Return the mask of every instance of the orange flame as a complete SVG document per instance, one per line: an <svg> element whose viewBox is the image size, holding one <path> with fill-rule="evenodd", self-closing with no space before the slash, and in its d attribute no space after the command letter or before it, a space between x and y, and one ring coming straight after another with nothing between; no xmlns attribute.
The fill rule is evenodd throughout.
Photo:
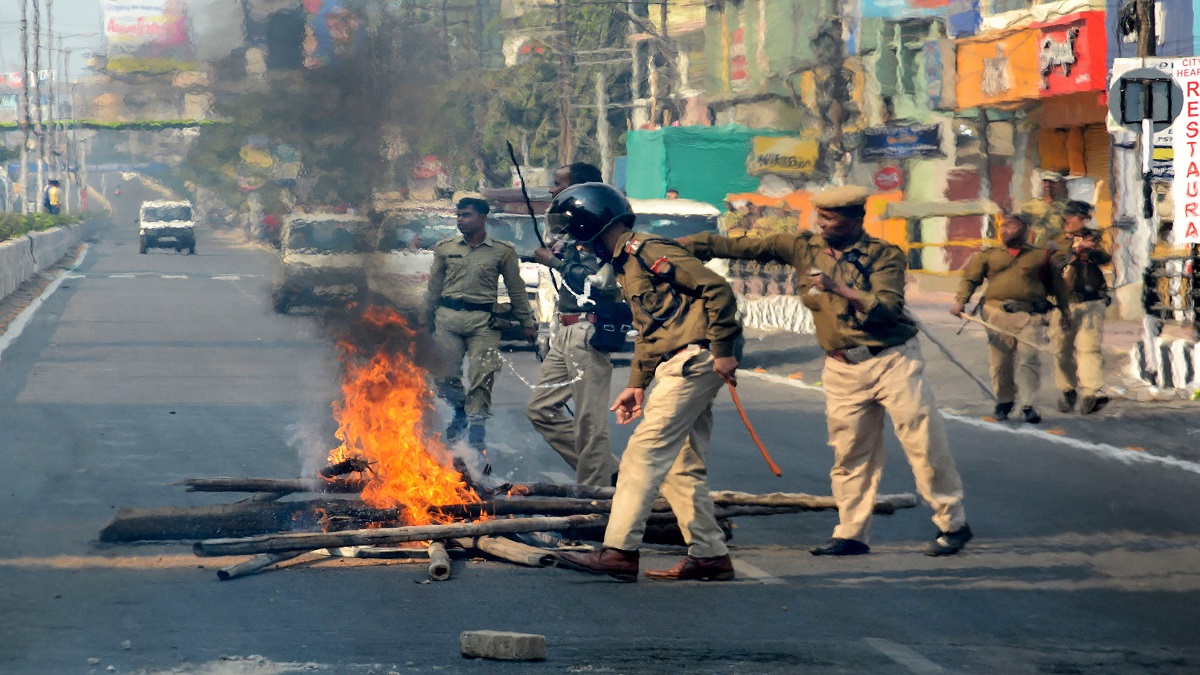
<svg viewBox="0 0 1200 675"><path fill-rule="evenodd" d="M402 521L413 526L453 520L435 511L437 506L481 502L480 498L467 486L459 472L449 467L452 458L436 433L431 433L424 423L433 408L434 395L427 384L424 371L415 365L412 358L413 333L400 314L390 310L372 307L363 313L364 327L370 335L380 335L380 340L371 346L372 353L346 339L339 342L339 358L343 366L342 399L333 404L334 416L339 426L335 436L342 443L328 456L331 463L357 456L369 461L368 482L362 493L363 503L376 508L400 508Z"/></svg>

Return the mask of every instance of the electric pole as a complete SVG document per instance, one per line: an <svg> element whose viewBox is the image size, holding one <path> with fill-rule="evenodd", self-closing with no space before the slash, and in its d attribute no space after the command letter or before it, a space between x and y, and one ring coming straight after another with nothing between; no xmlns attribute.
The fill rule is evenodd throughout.
<svg viewBox="0 0 1200 675"><path fill-rule="evenodd" d="M1139 58L1157 56L1157 46L1155 4L1154 0L1136 0L1136 11L1138 22L1137 47Z"/></svg>
<svg viewBox="0 0 1200 675"><path fill-rule="evenodd" d="M38 150L37 179L37 193L39 201L35 203L35 210L40 208L40 199L41 191L45 185L45 162L46 158L44 124L40 70L41 34L41 17L40 0L33 0L34 59L33 70L36 119L35 132L37 139Z"/></svg>
<svg viewBox="0 0 1200 675"><path fill-rule="evenodd" d="M573 83L573 41L569 19L567 0L556 0L557 21L561 35L559 85L560 92L559 105L560 129L558 155L560 167L573 163L574 152L571 128Z"/></svg>
<svg viewBox="0 0 1200 675"><path fill-rule="evenodd" d="M21 17L20 22L22 62L22 105L20 119L20 125L22 133L22 142L20 156L21 165L19 175L20 185L21 213L28 213L29 196L28 189L28 155L30 139L29 78L27 16L28 0L21 0Z"/></svg>

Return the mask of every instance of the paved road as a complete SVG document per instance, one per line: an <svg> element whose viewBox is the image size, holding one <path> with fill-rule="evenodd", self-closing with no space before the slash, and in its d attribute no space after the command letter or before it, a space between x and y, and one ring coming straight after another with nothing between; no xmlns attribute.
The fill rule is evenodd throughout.
<svg viewBox="0 0 1200 675"><path fill-rule="evenodd" d="M96 534L117 508L217 503L221 497L186 492L169 484L192 475L294 476L317 462L333 442L328 406L337 389L330 345L313 318L272 315L266 291L271 262L266 252L202 232L196 257L161 250L139 256L132 226L112 226L0 356L0 455L7 478L0 500L0 673L173 672L214 673L563 672L652 673L1197 672L1200 663L1194 627L1200 608L1200 538L1194 514L1200 505L1200 476L1185 467L1122 461L1091 449L954 419L948 425L968 492L968 514L978 538L958 558L930 559L919 552L934 532L923 507L876 520L872 556L842 560L815 559L803 550L828 538L834 514L801 514L739 521L733 542L740 578L728 584L621 584L561 569L533 570L477 561L455 562L454 579L431 585L422 566L327 559L229 582L217 582L213 571L230 559L197 559L186 546L113 546L96 543ZM768 374L745 378L741 397L786 476L769 475L724 394L718 400L711 475L715 487L756 491L783 490L828 494L828 464L821 393ZM567 467L535 438L521 416L528 391L507 368L497 389L498 413L490 428L498 474L520 480L561 478ZM551 658L540 665L463 661L457 654L457 634L473 628L545 633ZM911 491L912 479L893 440L884 492ZM531 378L536 364L529 352L507 353L512 368ZM676 553L652 552L645 566L668 565ZM122 189L125 209L145 192L131 184Z"/></svg>

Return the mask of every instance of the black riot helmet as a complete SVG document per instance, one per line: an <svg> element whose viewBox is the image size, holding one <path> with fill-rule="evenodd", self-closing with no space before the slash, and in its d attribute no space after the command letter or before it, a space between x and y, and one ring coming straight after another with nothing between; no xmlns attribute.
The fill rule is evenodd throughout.
<svg viewBox="0 0 1200 675"><path fill-rule="evenodd" d="M560 192L552 202L547 215L547 224L552 232L566 234L581 244L593 244L602 232L615 223L631 225L635 217L629 202L619 190L605 183L592 182L573 185Z"/></svg>

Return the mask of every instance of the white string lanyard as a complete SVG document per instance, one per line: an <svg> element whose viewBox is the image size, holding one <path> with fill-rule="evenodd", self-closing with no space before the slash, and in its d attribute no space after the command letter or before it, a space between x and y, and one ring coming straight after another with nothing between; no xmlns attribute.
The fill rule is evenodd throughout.
<svg viewBox="0 0 1200 675"><path fill-rule="evenodd" d="M533 390L552 389L562 388L570 386L582 380L585 373L579 366L579 364L572 362L572 364L578 372L574 378L568 381L555 383L542 384L530 383L517 369L509 359L500 356L501 359L525 386Z"/></svg>

